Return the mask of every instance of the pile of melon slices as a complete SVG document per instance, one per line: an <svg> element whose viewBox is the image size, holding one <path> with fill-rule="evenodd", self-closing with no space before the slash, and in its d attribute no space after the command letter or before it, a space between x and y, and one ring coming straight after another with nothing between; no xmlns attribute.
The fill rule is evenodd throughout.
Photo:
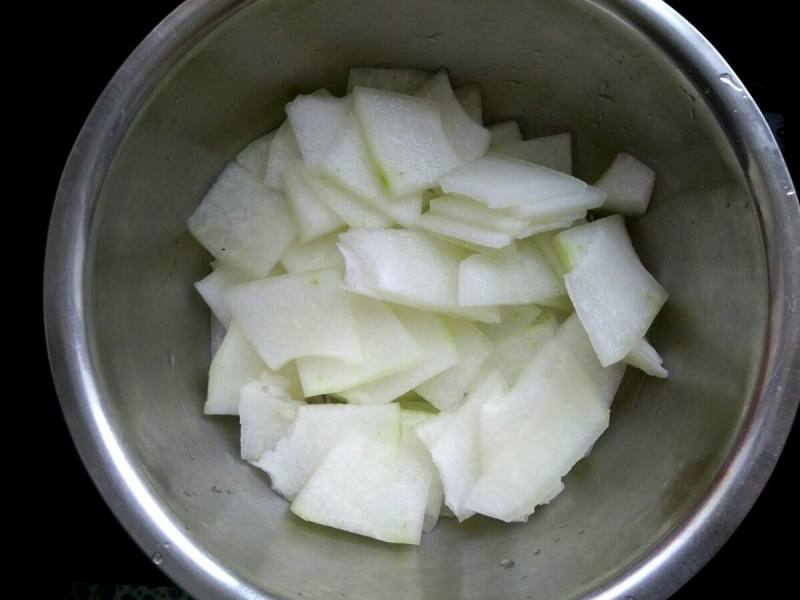
<svg viewBox="0 0 800 600"><path fill-rule="evenodd" d="M404 69L353 69L346 97L334 97L325 90L299 96L286 106L287 120L275 131L251 143L223 171L187 224L192 234L214 256L213 272L195 285L215 315L212 339L224 332L210 366L206 414L240 416L242 458L268 473L273 489L291 502L291 510L303 519L390 542L416 544L444 513L462 520L478 513L506 521L521 521L560 493L564 476L608 427L610 406L627 364L662 378L667 374L645 334L668 295L642 265L626 232L623 215L641 215L647 210L655 172L628 154L621 154L593 186L572 176L570 134L523 140L516 121L483 126L480 88L473 85L453 89L446 74Z"/></svg>

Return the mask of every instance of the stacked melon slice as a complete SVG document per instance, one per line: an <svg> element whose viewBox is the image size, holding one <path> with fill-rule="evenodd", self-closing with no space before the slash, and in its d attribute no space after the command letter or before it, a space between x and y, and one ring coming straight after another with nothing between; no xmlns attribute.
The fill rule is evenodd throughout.
<svg viewBox="0 0 800 600"><path fill-rule="evenodd" d="M621 155L594 187L572 176L570 134L523 140L516 121L483 127L480 90L474 85L453 89L445 71L434 74L410 69L354 69L347 96L338 99L324 90L298 97L286 106L287 119L277 130L251 143L226 167L188 222L189 230L214 257L212 273L195 285L213 312L213 332L223 334L210 366L206 414L240 416L242 458L268 473L273 489L291 502L291 510L303 519L391 542L416 544L435 524L443 505L460 521L478 513L507 521L525 521L538 505L551 501L563 488L562 479L608 426L609 408L627 364L665 378L659 355L644 337L667 294L639 262L620 214L586 220L613 211L636 216L645 212L653 184L653 171L631 156Z"/></svg>

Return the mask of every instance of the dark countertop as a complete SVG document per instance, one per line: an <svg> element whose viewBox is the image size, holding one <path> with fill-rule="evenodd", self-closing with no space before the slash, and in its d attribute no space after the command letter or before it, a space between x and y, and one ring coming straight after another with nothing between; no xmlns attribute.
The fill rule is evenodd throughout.
<svg viewBox="0 0 800 600"><path fill-rule="evenodd" d="M41 271L50 206L66 156L88 112L110 77L138 42L178 2L172 1L126 3L124 7L112 2L55 3L45 9L37 3L29 3L23 20L29 40L38 44L39 53L19 53L24 71L6 93L22 104L22 122L29 124L23 141L23 177L7 169L5 173L22 182L21 198L6 197L14 211L10 224L20 235L16 249L30 249L23 263L21 288L32 292L24 307L30 317L19 338L30 342L20 361L32 367L26 384L5 400L17 404L23 398L29 412L23 416L25 446L41 447L41 455L25 456L23 477L30 479L29 493L23 503L36 525L32 538L37 546L24 549L22 562L35 570L24 581L29 598L67 598L74 583L85 582L107 587L122 584L162 587L163 597L182 597L162 572L135 546L100 498L78 458L62 418L49 375L41 322ZM793 486L800 462L797 426L764 493L732 538L701 572L673 597L681 600L710 597L739 597L745 586L758 585L757 597L788 598L787 590L797 586L793 571L797 561L786 548L798 535ZM790 167L796 173L796 133L789 133L797 115L797 101L787 88L787 73L793 71L796 52L789 38L791 19L788 8L760 11L754 7L726 9L722 19L718 3L677 0L670 2L699 28L724 55L768 116L783 143ZM86 588L74 598L91 598ZM6 113L15 121L17 112Z"/></svg>

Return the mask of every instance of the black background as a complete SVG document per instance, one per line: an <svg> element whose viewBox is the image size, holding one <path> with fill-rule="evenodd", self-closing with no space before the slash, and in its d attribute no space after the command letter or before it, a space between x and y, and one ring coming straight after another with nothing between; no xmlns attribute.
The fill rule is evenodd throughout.
<svg viewBox="0 0 800 600"><path fill-rule="evenodd" d="M22 156L6 163L6 180L21 183L21 190L4 200L14 208L7 226L12 230L12 272L20 270L12 288L26 290L13 330L20 329L15 341L23 341L20 363L27 384L5 400L24 407L19 434L24 436L26 452L21 457L18 446L11 458L23 467L21 494L14 494L21 504L26 525L25 544L16 552L12 564L24 567L11 574L25 585L31 598L63 598L74 581L169 585L169 580L138 549L108 510L82 467L62 418L49 375L41 316L41 278L48 218L60 173L74 139L99 93L133 48L178 2L141 1L133 3L101 2L62 2L46 7L30 2L19 17L6 23L18 23L23 43L17 46L5 96L13 102L6 115L10 125L25 129L16 147L23 149ZM680 599L743 596L751 585L754 597L797 597L795 572L797 556L791 545L798 535L793 477L799 472L798 435L795 430L761 498L733 536L705 568L673 597ZM726 3L725 18L720 16L721 3L675 0L670 3L699 28L724 55L764 111L784 116L786 125L775 126L796 179L796 134L792 127L797 116L797 101L789 86L798 53L790 37L791 18L786 3L764 2L736 10ZM17 524L9 523L9 534Z"/></svg>

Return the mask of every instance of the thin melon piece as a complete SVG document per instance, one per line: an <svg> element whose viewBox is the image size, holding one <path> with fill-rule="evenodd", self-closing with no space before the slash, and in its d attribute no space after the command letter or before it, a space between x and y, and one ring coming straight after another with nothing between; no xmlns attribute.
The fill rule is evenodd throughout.
<svg viewBox="0 0 800 600"><path fill-rule="evenodd" d="M393 404L377 406L351 406L343 404L316 404L299 406L296 418L287 435L272 450L267 452L254 464L269 474L272 488L288 500L292 500L327 454L340 441L351 434L363 434L377 440L382 440L391 445L398 444L401 428L399 408Z"/></svg>
<svg viewBox="0 0 800 600"><path fill-rule="evenodd" d="M338 132L328 155L321 160L320 167L323 172L360 197L368 199L386 193L383 184L379 178L363 137L360 124L352 110L346 117Z"/></svg>
<svg viewBox="0 0 800 600"><path fill-rule="evenodd" d="M300 95L286 105L285 110L295 136L302 157L307 167L317 169L330 154L341 128L345 122L350 106L350 98L336 98L326 93L317 93L309 95Z"/></svg>
<svg viewBox="0 0 800 600"><path fill-rule="evenodd" d="M209 275L194 284L196 288L217 319L227 328L233 317L224 300L224 293L233 286L240 284L252 279L250 275L227 265L219 264Z"/></svg>
<svg viewBox="0 0 800 600"><path fill-rule="evenodd" d="M389 227L394 221L385 213L376 209L373 205L332 181L320 176L309 174L307 180L319 198L349 226L356 229L367 229Z"/></svg>
<svg viewBox="0 0 800 600"><path fill-rule="evenodd" d="M347 89L348 95L357 87L369 88L405 94L414 94L432 77L432 73L426 70L405 68L355 68L350 70Z"/></svg>
<svg viewBox="0 0 800 600"><path fill-rule="evenodd" d="M509 245L513 240L512 235L482 226L460 221L429 212L421 216L417 222L418 227L432 233L451 239L461 241L484 248L502 248Z"/></svg>
<svg viewBox="0 0 800 600"><path fill-rule="evenodd" d="M308 181L311 176L302 160L297 160L286 168L283 173L283 185L299 235L301 243L306 243L332 232L345 227L345 223L326 203L322 201Z"/></svg>
<svg viewBox="0 0 800 600"><path fill-rule="evenodd" d="M514 120L507 120L495 124L488 127L491 134L489 150L493 151L501 147L517 142L522 141L522 136L518 122Z"/></svg>
<svg viewBox="0 0 800 600"><path fill-rule="evenodd" d="M465 113L477 124L483 125L482 95L482 91L480 85L476 83L467 83L453 89L453 93L461 105Z"/></svg>
<svg viewBox="0 0 800 600"><path fill-rule="evenodd" d="M252 176L261 182L265 182L268 159L269 148L276 134L276 130L256 139L247 145L235 158L236 162L250 172Z"/></svg>
<svg viewBox="0 0 800 600"><path fill-rule="evenodd" d="M388 306L383 302L350 293L348 300L354 317L363 358L360 362L352 364L340 359L320 357L306 357L296 359L305 397L342 391L414 366L426 356L424 351Z"/></svg>
<svg viewBox="0 0 800 600"><path fill-rule="evenodd" d="M232 161L224 170L187 223L189 231L213 256L223 263L250 274L254 277L265 276L271 271L295 236L294 224L285 198L281 193L266 187L241 166Z"/></svg>
<svg viewBox="0 0 800 600"><path fill-rule="evenodd" d="M335 445L325 457L291 504L291 511L303 519L387 542L403 544L420 544L432 470L423 463L415 449L401 442L393 442L363 434L352 434Z"/></svg>
<svg viewBox="0 0 800 600"><path fill-rule="evenodd" d="M521 305L519 306L513 306L501 307L501 322L494 324L481 324L479 325L483 332L493 341L507 337L528 326L533 324L542 314L542 309L534 305Z"/></svg>
<svg viewBox="0 0 800 600"><path fill-rule="evenodd" d="M447 319L446 323L455 343L458 355L458 362L448 369L417 387L416 391L424 398L441 411L451 410L460 404L466 395L472 388L475 382L475 376L480 367L492 352L493 345L491 341L475 324L455 319Z"/></svg>
<svg viewBox="0 0 800 600"><path fill-rule="evenodd" d="M236 415L239 411L239 396L240 388L251 379L257 379L262 372L267 368L263 361L243 333L237 322L232 321L224 338L210 365L208 379L207 399L204 408L204 413L208 415Z"/></svg>
<svg viewBox="0 0 800 600"><path fill-rule="evenodd" d="M516 383L521 373L530 362L538 351L555 335L558 324L553 316L545 314L538 321L503 338L495 340L492 352L482 369L481 375L494 369L498 369L503 375L506 381L512 384Z"/></svg>
<svg viewBox="0 0 800 600"><path fill-rule="evenodd" d="M547 201L560 202L569 198L571 201L565 203L561 214L572 214L577 203L573 197L586 195L589 186L577 178L537 165L495 153L490 153L447 174L439 181L444 192L464 195L484 203L491 208L504 208L513 207L524 210L525 216L535 215L540 216L536 211L538 205L545 204L549 210L542 211L542 215L549 216L553 212Z"/></svg>
<svg viewBox="0 0 800 600"><path fill-rule="evenodd" d="M453 194L448 194L430 199L430 213L440 216L514 235L515 237L526 231L530 226L530 222L526 219L519 218L510 210L489 208L484 204L467 197Z"/></svg>
<svg viewBox="0 0 800 600"><path fill-rule="evenodd" d="M410 450L415 453L418 461L430 474L430 478L423 525L423 532L427 533L434 529L439 519L443 497L442 484L429 452L416 433L415 428L423 423L428 421L434 417L432 413L415 410L407 410L403 409L401 413L403 443L407 444Z"/></svg>
<svg viewBox="0 0 800 600"><path fill-rule="evenodd" d="M668 371L662 366L663 360L658 353L646 339L642 339L637 344L624 358L624 362L639 369L652 376L662 378L668 378Z"/></svg>
<svg viewBox="0 0 800 600"><path fill-rule="evenodd" d="M481 125L479 121L473 120L464 109L453 91L446 70L440 70L416 95L439 104L443 126L451 146L464 161L471 161L483 155L487 151L491 136L490 132ZM480 99L480 91L478 87L478 99Z"/></svg>
<svg viewBox="0 0 800 600"><path fill-rule="evenodd" d="M290 124L287 119L278 129L268 151L267 161L264 180L267 186L277 189L282 189L283 182L282 178L283 172L286 168L296 160L301 158L301 153Z"/></svg>
<svg viewBox="0 0 800 600"><path fill-rule="evenodd" d="M353 91L355 112L360 122L369 148L378 168L378 173L391 195L400 196L424 190L436 184L440 177L460 164L461 160L451 145L445 132L438 103L423 99L394 93L363 88L357 88Z"/></svg>
<svg viewBox="0 0 800 600"><path fill-rule="evenodd" d="M515 142L498 147L494 150L500 154L543 166L567 174L572 174L572 165L571 134L564 133Z"/></svg>
<svg viewBox="0 0 800 600"><path fill-rule="evenodd" d="M353 315L342 285L341 273L334 270L321 270L305 273L291 274L250 282L231 288L225 295L225 299L235 319L239 321L243 331L270 369L277 370L294 358L310 356L324 356L356 362L363 358Z"/></svg>
<svg viewBox="0 0 800 600"><path fill-rule="evenodd" d="M345 260L346 269L345 284L349 290L368 296L413 307L435 311L484 322L499 322L499 310L493 307L465 308L458 306L458 265L469 253L465 250L419 231L385 229L387 230L352 230L339 235L339 248Z"/></svg>
<svg viewBox="0 0 800 600"><path fill-rule="evenodd" d="M401 306L395 306L394 311L405 327L414 338L425 354L424 358L415 366L405 370L341 392L342 396L350 402L358 404L377 404L391 402L456 364L458 357L457 348L451 334L442 319L434 314L416 310Z"/></svg>
<svg viewBox="0 0 800 600"><path fill-rule="evenodd" d="M507 386L499 371L494 371L471 392L463 404L450 415L435 417L446 421L446 427L442 433L436 437L434 444L428 448L440 475L443 486L445 502L460 522L469 517L475 512L464 505L472 487L482 474L480 437L481 407L485 404L498 401L507 391Z"/></svg>
<svg viewBox="0 0 800 600"><path fill-rule="evenodd" d="M562 488L561 479L587 452L608 425L609 411L597 398L597 387L569 351L553 338L537 355L505 398L484 404L480 416L480 432L481 476L472 488L464 504L466 508L503 521L525 521L538 505L549 502Z"/></svg>
<svg viewBox="0 0 800 600"><path fill-rule="evenodd" d="M564 294L564 286L562 280L551 271L546 260L532 244L518 244L499 251L475 254L466 258L459 266L459 305L464 306L484 306L530 304L557 297Z"/></svg>
<svg viewBox="0 0 800 600"><path fill-rule="evenodd" d="M605 193L598 189L590 186L579 192L564 196L552 197L533 203L513 208L514 213L521 218L528 218L536 224L547 224L547 226L539 229L538 231L545 231L567 226L577 220L585 217L587 211L601 206L605 199ZM532 229L533 233L537 233L537 229ZM566 225L562 224L566 220Z"/></svg>
<svg viewBox="0 0 800 600"><path fill-rule="evenodd" d="M334 269L344 272L344 261L337 245L339 235L335 233L314 240L304 244L296 240L287 250L281 259L281 263L289 273L295 273L313 271L323 269Z"/></svg>
<svg viewBox="0 0 800 600"><path fill-rule="evenodd" d="M667 294L663 288L642 265L631 243L621 216L616 215L595 221L583 227L594 230L587 253L565 277L565 283L569 296L603 366L608 366L622 360L642 339L667 298Z"/></svg>
<svg viewBox="0 0 800 600"><path fill-rule="evenodd" d="M556 334L561 345L568 349L572 355L580 364L584 372L594 381L598 388L598 400L606 406L611 406L612 402L626 370L625 364L621 362L605 367L601 365L595 353L588 336L576 314L574 313L561 324Z"/></svg>
<svg viewBox="0 0 800 600"><path fill-rule="evenodd" d="M645 213L649 204L655 181L655 171L628 153L619 153L608 169L594 185L599 189L603 190L607 195L603 208L610 211L632 216L637 216Z"/></svg>
<svg viewBox="0 0 800 600"><path fill-rule="evenodd" d="M273 449L286 434L297 413L298 408L304 404L290 394L290 380L278 374L266 371L256 380L250 380L242 386L240 392L239 413L241 429L240 440L241 455L242 459L250 461L258 460L264 453Z"/></svg>

